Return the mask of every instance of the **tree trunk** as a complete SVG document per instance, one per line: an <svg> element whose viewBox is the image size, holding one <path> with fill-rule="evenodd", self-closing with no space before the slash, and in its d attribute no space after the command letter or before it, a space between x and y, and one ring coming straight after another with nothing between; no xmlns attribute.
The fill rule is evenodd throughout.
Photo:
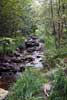
<svg viewBox="0 0 67 100"><path fill-rule="evenodd" d="M52 0L50 0L50 5L51 11L51 15L53 27L53 34L55 38L55 45L57 49L57 43L56 32L54 19L53 9L53 5L52 2L53 4Z"/></svg>
<svg viewBox="0 0 67 100"><path fill-rule="evenodd" d="M58 5L58 34L57 32L58 38L58 48L60 48L60 42L61 36L60 29L61 25L60 16L60 0L59 0Z"/></svg>

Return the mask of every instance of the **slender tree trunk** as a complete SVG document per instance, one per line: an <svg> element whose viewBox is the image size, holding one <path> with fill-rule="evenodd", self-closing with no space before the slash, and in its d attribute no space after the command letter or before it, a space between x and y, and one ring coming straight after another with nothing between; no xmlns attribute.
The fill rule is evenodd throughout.
<svg viewBox="0 0 67 100"><path fill-rule="evenodd" d="M53 5L52 2L53 4L52 0L50 0L50 4L51 12L52 21L53 27L53 34L55 38L55 45L57 49L57 45L56 32L54 19L53 9Z"/></svg>
<svg viewBox="0 0 67 100"><path fill-rule="evenodd" d="M58 49L60 47L60 43L61 35L60 29L61 25L60 16L60 0L59 0L58 5L58 34L57 32L58 40Z"/></svg>

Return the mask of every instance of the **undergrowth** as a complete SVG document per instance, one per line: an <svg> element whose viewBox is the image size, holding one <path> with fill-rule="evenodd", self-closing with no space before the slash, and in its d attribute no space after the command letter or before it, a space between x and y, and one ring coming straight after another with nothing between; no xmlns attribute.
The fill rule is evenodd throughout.
<svg viewBox="0 0 67 100"><path fill-rule="evenodd" d="M38 69L31 68L27 68L20 79L16 82L12 88L7 100L43 100L43 97L38 94L41 92L41 90L43 83L47 82L47 80L41 75L40 71L36 70Z"/></svg>
<svg viewBox="0 0 67 100"><path fill-rule="evenodd" d="M57 74L54 74L54 84L51 95L49 96L49 100L67 100L67 78L63 71L61 70L60 70L55 73Z"/></svg>

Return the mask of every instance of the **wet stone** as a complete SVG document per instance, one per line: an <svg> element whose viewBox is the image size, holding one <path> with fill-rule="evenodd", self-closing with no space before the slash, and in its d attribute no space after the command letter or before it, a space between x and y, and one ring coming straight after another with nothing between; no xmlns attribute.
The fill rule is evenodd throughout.
<svg viewBox="0 0 67 100"><path fill-rule="evenodd" d="M19 57L20 55L20 53L16 51L14 54L14 56Z"/></svg>

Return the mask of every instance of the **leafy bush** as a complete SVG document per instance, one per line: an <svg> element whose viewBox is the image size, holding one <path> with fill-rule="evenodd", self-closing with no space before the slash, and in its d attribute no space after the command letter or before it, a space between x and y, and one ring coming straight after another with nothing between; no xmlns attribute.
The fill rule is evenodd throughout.
<svg viewBox="0 0 67 100"><path fill-rule="evenodd" d="M63 58L67 57L67 47L61 48L56 49L52 47L52 49L47 49L45 52L46 59L48 64L52 67L55 67L56 66L58 59L65 59ZM61 62L58 63L59 65L60 63Z"/></svg>
<svg viewBox="0 0 67 100"><path fill-rule="evenodd" d="M9 96L8 95L8 100L43 100L41 96L38 96L38 94L41 90L42 83L47 81L42 77L41 76L39 71L33 68L29 68L27 69L26 69L21 78L21 79L18 80L15 84L11 90L11 92Z"/></svg>
<svg viewBox="0 0 67 100"><path fill-rule="evenodd" d="M11 38L5 37L0 39L0 54L4 54L13 53L20 44L23 43L23 42L25 38L21 36L20 38L19 36L15 38Z"/></svg>
<svg viewBox="0 0 67 100"><path fill-rule="evenodd" d="M49 100L67 100L67 79L65 75L62 71L63 70L59 70L54 77L55 81L53 89L51 94L49 98Z"/></svg>
<svg viewBox="0 0 67 100"><path fill-rule="evenodd" d="M0 53L7 54L5 53L12 52L14 48L14 44L13 39L9 38L2 38L0 41Z"/></svg>

